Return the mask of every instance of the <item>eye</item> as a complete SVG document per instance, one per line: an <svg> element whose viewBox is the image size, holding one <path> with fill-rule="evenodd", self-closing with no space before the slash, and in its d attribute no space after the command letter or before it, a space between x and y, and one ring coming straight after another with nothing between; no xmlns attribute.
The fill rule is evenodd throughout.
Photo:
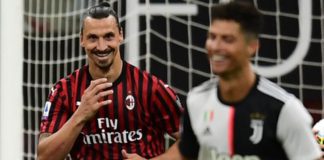
<svg viewBox="0 0 324 160"><path fill-rule="evenodd" d="M224 36L222 39L225 41L223 42L229 43L233 43L235 41L235 37L231 36Z"/></svg>
<svg viewBox="0 0 324 160"><path fill-rule="evenodd" d="M111 40L114 39L115 35L114 33L108 33L103 37L107 40Z"/></svg>
<svg viewBox="0 0 324 160"><path fill-rule="evenodd" d="M87 39L92 42L96 41L98 38L96 35L91 34L87 36Z"/></svg>
<svg viewBox="0 0 324 160"><path fill-rule="evenodd" d="M216 39L216 35L211 33L208 33L207 35L207 39L212 40Z"/></svg>

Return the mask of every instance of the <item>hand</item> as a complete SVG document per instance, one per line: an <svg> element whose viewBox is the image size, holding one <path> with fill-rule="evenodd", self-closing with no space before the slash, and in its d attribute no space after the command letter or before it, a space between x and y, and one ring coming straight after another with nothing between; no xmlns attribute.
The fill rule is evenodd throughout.
<svg viewBox="0 0 324 160"><path fill-rule="evenodd" d="M101 78L99 79L93 80L90 85L84 92L81 98L81 103L77 110L76 109L75 116L76 116L80 117L81 121L85 122L92 118L102 106L110 104L113 101L109 100L101 100L105 97L112 94L114 90L104 90L112 86L112 83L107 82L107 78Z"/></svg>
<svg viewBox="0 0 324 160"><path fill-rule="evenodd" d="M127 153L126 150L122 149L122 155L124 160L148 160L144 158L135 153Z"/></svg>

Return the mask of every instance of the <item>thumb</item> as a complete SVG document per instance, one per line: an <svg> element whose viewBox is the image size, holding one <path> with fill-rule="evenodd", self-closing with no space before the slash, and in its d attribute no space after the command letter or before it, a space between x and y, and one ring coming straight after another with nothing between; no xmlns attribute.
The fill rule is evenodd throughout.
<svg viewBox="0 0 324 160"><path fill-rule="evenodd" d="M121 153L122 153L123 158L129 158L128 155L128 154L125 149L122 149Z"/></svg>

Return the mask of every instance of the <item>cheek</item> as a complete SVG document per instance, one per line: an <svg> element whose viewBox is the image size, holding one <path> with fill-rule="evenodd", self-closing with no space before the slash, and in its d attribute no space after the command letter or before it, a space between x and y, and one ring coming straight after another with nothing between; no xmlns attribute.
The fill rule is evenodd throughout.
<svg viewBox="0 0 324 160"><path fill-rule="evenodd" d="M205 43L205 49L207 50L207 54L211 54L210 53L212 49L212 42L209 40L208 39Z"/></svg>
<svg viewBox="0 0 324 160"><path fill-rule="evenodd" d="M94 43L84 43L83 48L84 46L85 50L93 50L96 46L96 44Z"/></svg>

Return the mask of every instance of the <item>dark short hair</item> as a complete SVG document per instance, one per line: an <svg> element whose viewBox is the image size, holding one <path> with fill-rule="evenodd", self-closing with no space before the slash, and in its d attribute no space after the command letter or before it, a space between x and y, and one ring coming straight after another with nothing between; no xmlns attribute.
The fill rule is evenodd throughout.
<svg viewBox="0 0 324 160"><path fill-rule="evenodd" d="M212 7L211 16L211 21L218 20L232 20L240 24L240 26L243 32L247 34L251 35L256 38L258 38L259 34L260 34L263 22L263 17L261 13L259 11L252 3L253 2L241 1L230 1L232 2L216 4Z"/></svg>
<svg viewBox="0 0 324 160"><path fill-rule="evenodd" d="M94 6L90 7L83 16L82 20L81 29L81 34L83 33L84 23L85 18L90 17L96 19L100 19L109 17L110 15L114 17L116 20L116 21L119 31L121 31L121 27L119 22L119 18L116 13L113 9L108 2L103 2L99 4Z"/></svg>

